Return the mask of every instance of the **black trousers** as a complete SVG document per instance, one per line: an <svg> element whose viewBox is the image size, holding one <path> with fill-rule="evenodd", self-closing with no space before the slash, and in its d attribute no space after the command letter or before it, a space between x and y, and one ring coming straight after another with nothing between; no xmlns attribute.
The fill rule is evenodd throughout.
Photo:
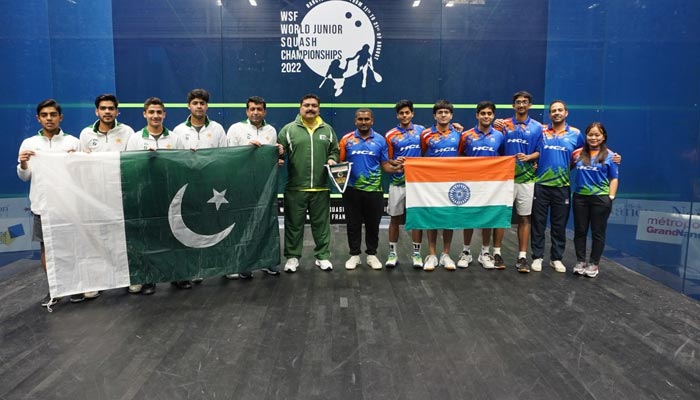
<svg viewBox="0 0 700 400"><path fill-rule="evenodd" d="M531 243L533 259L543 258L544 254L546 222L549 215L551 228L550 231L551 238L550 261L562 260L565 248L566 238L566 226L568 221L570 205L570 187L553 187L535 184L532 214L531 219Z"/></svg>
<svg viewBox="0 0 700 400"><path fill-rule="evenodd" d="M605 244L606 231L608 218L612 209L612 201L608 195L584 195L574 194L573 201L574 227L575 233L574 242L577 261L582 262L586 262L586 244L588 231L590 227L592 242L592 247L588 263L597 265L599 263Z"/></svg>
<svg viewBox="0 0 700 400"><path fill-rule="evenodd" d="M371 255L376 255L378 246L379 236L379 226L383 211L383 193L358 190L350 186L346 188L343 198L347 228L347 235L350 255L357 255L361 254L362 229L363 222L365 226L365 238L366 254Z"/></svg>

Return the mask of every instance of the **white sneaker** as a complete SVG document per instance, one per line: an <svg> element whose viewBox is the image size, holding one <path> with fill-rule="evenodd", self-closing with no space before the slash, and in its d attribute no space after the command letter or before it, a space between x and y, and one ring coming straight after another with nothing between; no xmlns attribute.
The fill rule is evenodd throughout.
<svg viewBox="0 0 700 400"><path fill-rule="evenodd" d="M385 265L387 268L391 268L395 267L398 263L398 261L397 254L394 252L390 252L388 255L387 261ZM369 264L369 260L368 258L368 262Z"/></svg>
<svg viewBox="0 0 700 400"><path fill-rule="evenodd" d="M299 259L297 258L288 258L286 262L284 267L284 271L292 273L296 272L297 269L299 265Z"/></svg>
<svg viewBox="0 0 700 400"><path fill-rule="evenodd" d="M128 288L128 292L133 294L138 293L140 293L142 289L142 285L140 284L136 284L138 285L130 285Z"/></svg>
<svg viewBox="0 0 700 400"><path fill-rule="evenodd" d="M353 255L347 260L345 264L345 268L348 270L354 270L357 266L361 264L361 260L359 255Z"/></svg>
<svg viewBox="0 0 700 400"><path fill-rule="evenodd" d="M457 263L457 267L462 268L468 268L470 263L474 260L470 252L464 252L464 250L461 254L459 259Z"/></svg>
<svg viewBox="0 0 700 400"><path fill-rule="evenodd" d="M316 260L315 263L321 270L326 271L330 271L334 268L333 267L330 261L326 259L327 260Z"/></svg>
<svg viewBox="0 0 700 400"><path fill-rule="evenodd" d="M536 272L540 272L542 269L542 264L543 260L540 258L536 258L538 259L533 259L532 263L530 267L531 270Z"/></svg>
<svg viewBox="0 0 700 400"><path fill-rule="evenodd" d="M585 276L592 278L594 278L598 275L599 271L599 267L595 264L591 264L586 267L585 272Z"/></svg>
<svg viewBox="0 0 700 400"><path fill-rule="evenodd" d="M433 271L438 264L438 261L437 256L433 255L429 255L426 259L422 269L425 271Z"/></svg>
<svg viewBox="0 0 700 400"><path fill-rule="evenodd" d="M495 267L494 260L492 256L488 253L481 253L478 258L478 262L481 264L484 269L494 269Z"/></svg>
<svg viewBox="0 0 700 400"><path fill-rule="evenodd" d="M379 270L383 268L383 266L381 262L376 256L377 255L367 255L366 260L367 264L373 269L375 270Z"/></svg>
<svg viewBox="0 0 700 400"><path fill-rule="evenodd" d="M412 259L413 267L416 268L422 268L423 266L423 260L421 255L419 252L416 252L412 253Z"/></svg>
<svg viewBox="0 0 700 400"><path fill-rule="evenodd" d="M89 291L91 292L86 292L84 293L84 297L87 299L93 299L99 296L101 292L97 291Z"/></svg>
<svg viewBox="0 0 700 400"><path fill-rule="evenodd" d="M586 263L584 262L577 262L573 270L573 272L574 274L583 275L585 274L586 267Z"/></svg>
<svg viewBox="0 0 700 400"><path fill-rule="evenodd" d="M447 270L455 270L456 266L454 262L449 255L450 254L443 253L440 258L439 264L445 268Z"/></svg>
<svg viewBox="0 0 700 400"><path fill-rule="evenodd" d="M555 269L556 272L562 273L566 272L566 268L564 264L559 260L554 260L556 261L550 261L550 266Z"/></svg>

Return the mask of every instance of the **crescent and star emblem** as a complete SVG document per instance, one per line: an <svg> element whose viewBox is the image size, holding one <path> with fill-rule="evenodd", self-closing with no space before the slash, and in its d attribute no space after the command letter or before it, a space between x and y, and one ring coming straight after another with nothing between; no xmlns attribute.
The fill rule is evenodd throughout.
<svg viewBox="0 0 700 400"><path fill-rule="evenodd" d="M216 245L228 236L236 224L234 223L227 228L215 234L209 235L203 235L194 232L187 227L182 217L181 209L183 197L188 184L181 187L173 198L170 204L168 214L168 219L171 230L176 239L184 245L193 248L206 248ZM229 202L224 198L226 191L218 192L213 189L214 195L208 202L216 205L217 212L221 204Z"/></svg>

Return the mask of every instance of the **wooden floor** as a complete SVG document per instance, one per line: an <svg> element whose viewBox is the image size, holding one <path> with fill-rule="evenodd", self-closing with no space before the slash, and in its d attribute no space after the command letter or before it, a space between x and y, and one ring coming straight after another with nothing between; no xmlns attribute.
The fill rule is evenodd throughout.
<svg viewBox="0 0 700 400"><path fill-rule="evenodd" d="M468 270L423 272L405 264L393 270L371 271L365 265L354 271L343 270L347 247L344 228L334 226L334 272L323 272L312 266L311 243L307 242L300 272L273 277L256 272L253 280L239 281L212 278L190 290L178 290L161 283L155 296L129 295L122 290L105 291L100 298L75 305L62 300L50 314L38 304L48 288L37 261L22 260L0 269L0 399L442 399L700 399L700 304L606 259L596 280L556 273L547 266L541 273L519 274L511 267L504 271L485 271L475 261ZM508 232L504 254L514 254L514 234ZM402 232L401 257L409 253L409 240ZM565 263L573 266L573 244L568 242ZM455 235L453 257L461 250L461 235ZM386 256L386 233L383 229L380 259Z"/></svg>

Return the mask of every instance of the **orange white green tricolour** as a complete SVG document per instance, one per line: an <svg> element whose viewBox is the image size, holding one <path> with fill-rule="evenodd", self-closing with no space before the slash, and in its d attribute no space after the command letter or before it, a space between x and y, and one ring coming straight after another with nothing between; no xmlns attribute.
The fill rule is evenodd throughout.
<svg viewBox="0 0 700 400"><path fill-rule="evenodd" d="M478 228L506 228L510 226L513 201L515 161L514 157L439 157L435 158L408 158L405 163L406 179L406 229L455 229Z"/></svg>

